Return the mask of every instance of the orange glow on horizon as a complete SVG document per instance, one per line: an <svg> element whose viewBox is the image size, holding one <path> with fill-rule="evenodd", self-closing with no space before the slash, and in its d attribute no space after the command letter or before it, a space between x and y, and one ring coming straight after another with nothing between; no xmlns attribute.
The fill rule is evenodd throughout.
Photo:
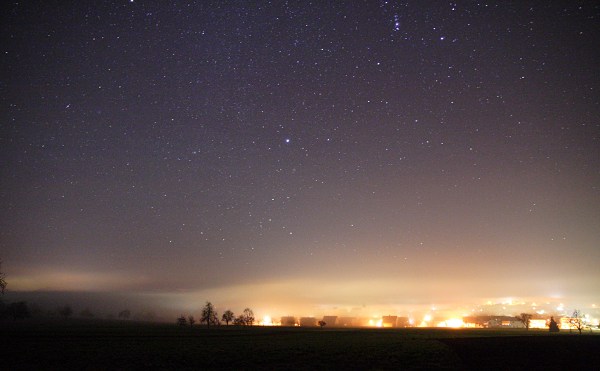
<svg viewBox="0 0 600 371"><path fill-rule="evenodd" d="M259 325L266 326L273 326L275 325L272 320L272 318L268 315L264 315L263 318L261 322L259 322Z"/></svg>
<svg viewBox="0 0 600 371"><path fill-rule="evenodd" d="M460 328L465 327L465 324L462 319L458 318L450 318L437 324L437 327L456 328Z"/></svg>

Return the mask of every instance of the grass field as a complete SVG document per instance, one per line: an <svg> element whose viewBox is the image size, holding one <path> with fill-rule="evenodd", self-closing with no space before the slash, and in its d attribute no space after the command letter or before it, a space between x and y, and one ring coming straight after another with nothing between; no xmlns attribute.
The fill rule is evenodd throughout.
<svg viewBox="0 0 600 371"><path fill-rule="evenodd" d="M565 332L551 334L546 331L467 329L456 330L434 329L359 329L260 327L242 328L221 326L210 330L201 327L183 328L174 325L110 321L85 321L75 320L41 322L32 320L20 322L0 322L0 370L81 369L105 370L124 369L282 369L487 369L557 369L562 370L585 369L600 370L600 336L588 334L581 335Z"/></svg>

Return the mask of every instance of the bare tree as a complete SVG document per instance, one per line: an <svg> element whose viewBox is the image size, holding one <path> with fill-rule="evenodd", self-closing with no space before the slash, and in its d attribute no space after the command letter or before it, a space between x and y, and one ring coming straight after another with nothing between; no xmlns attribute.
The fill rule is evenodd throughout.
<svg viewBox="0 0 600 371"><path fill-rule="evenodd" d="M569 323L570 327L577 329L580 335L581 335L582 331L585 327L585 319L582 314L580 310L576 309L573 313L571 317L570 319L569 317Z"/></svg>
<svg viewBox="0 0 600 371"><path fill-rule="evenodd" d="M191 328L192 326L193 328L193 324L194 325L196 321L194 317L192 316L194 315L190 315L189 317L188 315L188 322Z"/></svg>
<svg viewBox="0 0 600 371"><path fill-rule="evenodd" d="M250 326L252 326L255 320L254 314L252 310L249 308L245 308L242 315L243 317L242 316L245 325Z"/></svg>
<svg viewBox="0 0 600 371"><path fill-rule="evenodd" d="M6 277L4 273L0 270L0 292L2 294L4 294L5 289L7 285L5 278ZM0 269L1 269L2 260L0 258Z"/></svg>
<svg viewBox="0 0 600 371"><path fill-rule="evenodd" d="M234 313L230 310L226 310L223 314L222 317L222 321L223 321L227 324L225 325L229 325L229 322L233 321L234 317Z"/></svg>
<svg viewBox="0 0 600 371"><path fill-rule="evenodd" d="M118 313L118 318L126 319L126 320L130 318L131 314L131 311L127 309L124 310Z"/></svg>
<svg viewBox="0 0 600 371"><path fill-rule="evenodd" d="M527 330L529 329L532 316L531 314L525 313L521 313L521 315L516 318L521 322L522 322L526 329Z"/></svg>
<svg viewBox="0 0 600 371"><path fill-rule="evenodd" d="M186 323L186 319L184 315L180 315L177 319L177 325L182 326L186 326L187 322Z"/></svg>
<svg viewBox="0 0 600 371"><path fill-rule="evenodd" d="M243 313L233 319L233 324L237 326L252 326L255 320L254 314L252 310L249 308L245 308L247 309L244 309ZM233 317L233 313L231 313L232 319Z"/></svg>
<svg viewBox="0 0 600 371"><path fill-rule="evenodd" d="M68 305L64 305L66 306L59 308L58 312L59 314L60 315L66 319L71 316L73 312L72 308Z"/></svg>
<svg viewBox="0 0 600 371"><path fill-rule="evenodd" d="M233 325L240 326L244 326L246 325L245 321L244 316L245 315L241 314L239 316L233 319Z"/></svg>
<svg viewBox="0 0 600 371"><path fill-rule="evenodd" d="M203 306L200 322L202 323L206 323L207 327L208 329L212 323L214 325L219 325L218 315L212 303L208 301L207 301L204 307Z"/></svg>

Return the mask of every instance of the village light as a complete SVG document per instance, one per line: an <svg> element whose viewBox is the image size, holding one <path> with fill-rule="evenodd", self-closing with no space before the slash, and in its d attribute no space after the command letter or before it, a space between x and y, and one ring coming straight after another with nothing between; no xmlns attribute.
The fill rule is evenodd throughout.
<svg viewBox="0 0 600 371"><path fill-rule="evenodd" d="M451 318L449 319L438 323L437 327L457 328L460 328L465 326L465 324L462 319L458 318Z"/></svg>
<svg viewBox="0 0 600 371"><path fill-rule="evenodd" d="M262 325L265 326L271 326L273 325L271 316L265 315L263 318Z"/></svg>

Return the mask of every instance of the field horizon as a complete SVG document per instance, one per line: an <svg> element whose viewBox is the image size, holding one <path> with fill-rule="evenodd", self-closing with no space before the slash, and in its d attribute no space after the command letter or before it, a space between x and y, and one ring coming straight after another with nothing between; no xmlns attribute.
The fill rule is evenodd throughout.
<svg viewBox="0 0 600 371"><path fill-rule="evenodd" d="M248 327L223 326L207 329L203 326L181 327L174 324L108 320L37 320L0 322L3 364L10 370L57 369L313 369L447 369L451 370L486 369L595 369L600 361L600 336L587 332L582 335L565 331L555 334L539 330L505 329L377 328L321 328L252 326Z"/></svg>

